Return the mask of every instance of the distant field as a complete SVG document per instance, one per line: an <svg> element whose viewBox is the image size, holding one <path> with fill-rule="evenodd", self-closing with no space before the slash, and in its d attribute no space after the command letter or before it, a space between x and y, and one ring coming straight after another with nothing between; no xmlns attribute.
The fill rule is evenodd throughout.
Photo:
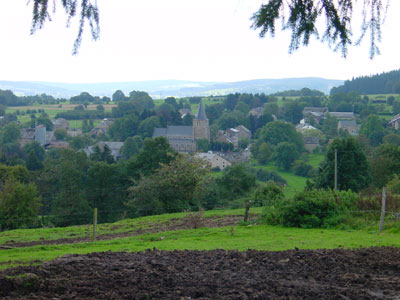
<svg viewBox="0 0 400 300"><path fill-rule="evenodd" d="M61 104L60 108L58 104L53 104L55 105L41 105L27 106L23 106L13 107L7 108L7 112L14 112L18 110L21 111L25 111L28 109L33 110L44 109L45 111L49 110L53 111L54 110L59 112L62 111L67 111L72 110L77 106L79 106L79 104ZM117 105L115 104L103 104L105 111L111 111L113 107L117 107ZM91 104L87 106L88 111L89 110L96 110L97 104Z"/></svg>
<svg viewBox="0 0 400 300"><path fill-rule="evenodd" d="M73 110L79 104L62 104L62 107L58 107L60 106L56 104L54 105L37 105L27 106L11 107L6 109L6 113L14 113L18 111L21 113L24 112L25 114L21 114L17 115L18 120L23 124L29 123L31 120L31 113L26 113L27 110L36 110L36 118L42 114L37 112L40 108L46 112L50 119L54 119L58 113L69 111ZM70 120L69 123L71 128L82 128L82 120ZM104 104L105 111L111 111L113 107L117 107L117 104ZM87 107L88 110L96 110L96 104L92 104ZM95 127L101 120L94 120Z"/></svg>

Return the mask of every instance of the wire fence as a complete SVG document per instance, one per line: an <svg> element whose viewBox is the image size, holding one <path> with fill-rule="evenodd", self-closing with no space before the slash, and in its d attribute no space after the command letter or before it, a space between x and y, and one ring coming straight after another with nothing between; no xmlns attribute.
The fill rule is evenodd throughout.
<svg viewBox="0 0 400 300"><path fill-rule="evenodd" d="M57 219L62 219L68 225L93 225L93 210L85 212L62 214L53 214L41 215L37 217L7 218L7 223L14 222L27 223L31 222L32 226L27 226L24 228L29 228L52 227ZM151 215L158 215L154 213L154 209L117 209L115 210L98 210L97 213L98 223L110 223L127 219L133 219ZM357 217L364 217L368 219L377 219L382 212L382 209L373 209L365 210L356 209L352 210L343 210L344 213L350 216ZM159 214L172 213L189 213L198 212L195 210L190 210L186 207L179 208L175 207L173 208L166 208ZM386 218L388 219L400 221L400 210L385 210ZM309 210L304 214L313 215L327 215L332 214L332 212L321 210ZM230 207L215 206L212 210L221 210L230 209ZM2 227L0 222L0 231L6 231L10 229ZM264 212L268 210L268 205L261 208ZM245 213L245 206L243 206L243 216ZM252 213L253 206L250 210L250 213ZM70 224L71 222L76 224Z"/></svg>

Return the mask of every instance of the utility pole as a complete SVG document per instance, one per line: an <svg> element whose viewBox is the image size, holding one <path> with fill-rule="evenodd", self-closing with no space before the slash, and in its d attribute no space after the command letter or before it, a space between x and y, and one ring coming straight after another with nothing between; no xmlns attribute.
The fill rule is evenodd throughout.
<svg viewBox="0 0 400 300"><path fill-rule="evenodd" d="M335 154L334 169L335 167L334 172L334 191L337 191L337 174L338 176L337 172L338 174L337 165L337 149L335 149Z"/></svg>

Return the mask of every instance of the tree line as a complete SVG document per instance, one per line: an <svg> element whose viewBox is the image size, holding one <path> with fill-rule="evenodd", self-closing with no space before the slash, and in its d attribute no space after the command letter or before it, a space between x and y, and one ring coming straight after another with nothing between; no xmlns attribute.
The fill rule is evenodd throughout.
<svg viewBox="0 0 400 300"><path fill-rule="evenodd" d="M400 93L400 70L393 70L393 71L377 74L370 76L363 76L354 78L350 80L346 80L344 84L338 87L333 87L330 92L331 95L342 93L356 92L356 93L365 95L370 94L381 94Z"/></svg>

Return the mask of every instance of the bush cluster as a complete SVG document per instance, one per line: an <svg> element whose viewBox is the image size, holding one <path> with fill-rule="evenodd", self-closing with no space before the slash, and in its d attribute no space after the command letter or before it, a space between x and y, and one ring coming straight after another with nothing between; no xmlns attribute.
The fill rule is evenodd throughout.
<svg viewBox="0 0 400 300"><path fill-rule="evenodd" d="M294 198L284 200L270 207L266 207L263 215L263 219L266 223L275 225L280 224L289 227L314 228L325 227L333 227L343 222L355 208L357 203L357 194L349 191L318 190L314 189L309 191L305 191L297 194Z"/></svg>

